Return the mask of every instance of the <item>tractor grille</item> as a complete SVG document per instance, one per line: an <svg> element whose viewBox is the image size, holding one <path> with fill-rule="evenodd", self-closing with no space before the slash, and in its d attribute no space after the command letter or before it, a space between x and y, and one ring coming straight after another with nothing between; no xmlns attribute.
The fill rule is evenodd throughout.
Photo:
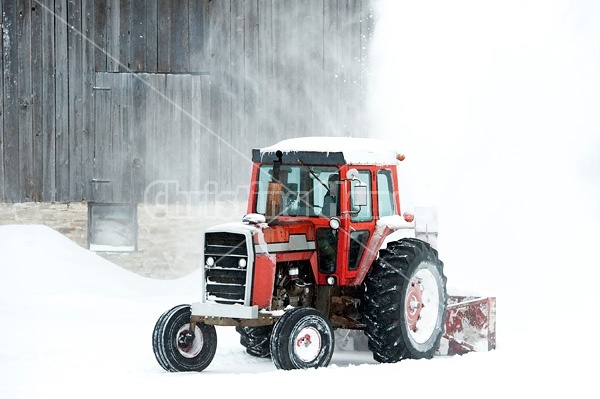
<svg viewBox="0 0 600 399"><path fill-rule="evenodd" d="M228 304L245 304L246 300L247 276L249 264L248 251L246 244L246 236L242 234L219 232L212 232L205 235L205 246L204 250L205 258L205 285L206 299L214 302ZM246 264L240 267L240 260ZM213 261L208 261L210 257Z"/></svg>

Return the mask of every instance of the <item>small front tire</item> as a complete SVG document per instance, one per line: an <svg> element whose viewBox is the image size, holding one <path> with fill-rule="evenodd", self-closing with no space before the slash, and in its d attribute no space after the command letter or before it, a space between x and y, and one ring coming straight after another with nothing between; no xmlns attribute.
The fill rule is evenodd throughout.
<svg viewBox="0 0 600 399"><path fill-rule="evenodd" d="M171 372L202 371L211 363L216 352L217 342L216 327L202 323L197 323L192 334L190 321L191 315L191 309L189 305L179 305L162 314L156 323L153 334L153 350L158 363L166 370Z"/></svg>

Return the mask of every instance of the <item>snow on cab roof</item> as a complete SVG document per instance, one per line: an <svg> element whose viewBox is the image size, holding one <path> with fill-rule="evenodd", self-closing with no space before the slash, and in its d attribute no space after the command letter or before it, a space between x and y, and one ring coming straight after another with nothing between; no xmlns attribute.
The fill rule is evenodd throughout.
<svg viewBox="0 0 600 399"><path fill-rule="evenodd" d="M399 153L395 148L394 143L380 139L345 137L304 137L284 140L276 144L253 152L253 162L270 161L277 151L282 151L284 163L296 163L298 158L307 163L346 164L395 164Z"/></svg>

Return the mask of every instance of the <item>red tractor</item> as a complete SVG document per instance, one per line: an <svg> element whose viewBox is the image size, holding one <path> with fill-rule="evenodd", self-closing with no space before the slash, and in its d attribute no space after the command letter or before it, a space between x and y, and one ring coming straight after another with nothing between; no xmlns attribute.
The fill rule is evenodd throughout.
<svg viewBox="0 0 600 399"><path fill-rule="evenodd" d="M398 161L404 159L386 143L377 140L342 138L317 138L289 139L270 147L253 151L253 167L247 214L241 222L216 226L205 231L203 267L203 288L200 302L177 306L164 313L157 321L153 335L153 349L159 364L167 371L202 371L211 363L217 348L216 326L235 326L248 355L271 358L277 368L289 370L328 366L334 351L334 329L364 330L373 358L380 362L396 362L405 358L431 358L439 347L446 324L448 298L443 266L434 247L434 231L415 239L415 222L410 214L401 218L397 171Z"/></svg>

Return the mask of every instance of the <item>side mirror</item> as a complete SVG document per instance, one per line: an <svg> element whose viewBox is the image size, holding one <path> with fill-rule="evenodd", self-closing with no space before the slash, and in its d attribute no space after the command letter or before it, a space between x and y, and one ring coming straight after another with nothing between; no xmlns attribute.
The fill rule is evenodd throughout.
<svg viewBox="0 0 600 399"><path fill-rule="evenodd" d="M356 185L353 190L354 190L353 195L353 205L358 207L367 206L368 202L368 187L365 185L361 183L361 184Z"/></svg>

